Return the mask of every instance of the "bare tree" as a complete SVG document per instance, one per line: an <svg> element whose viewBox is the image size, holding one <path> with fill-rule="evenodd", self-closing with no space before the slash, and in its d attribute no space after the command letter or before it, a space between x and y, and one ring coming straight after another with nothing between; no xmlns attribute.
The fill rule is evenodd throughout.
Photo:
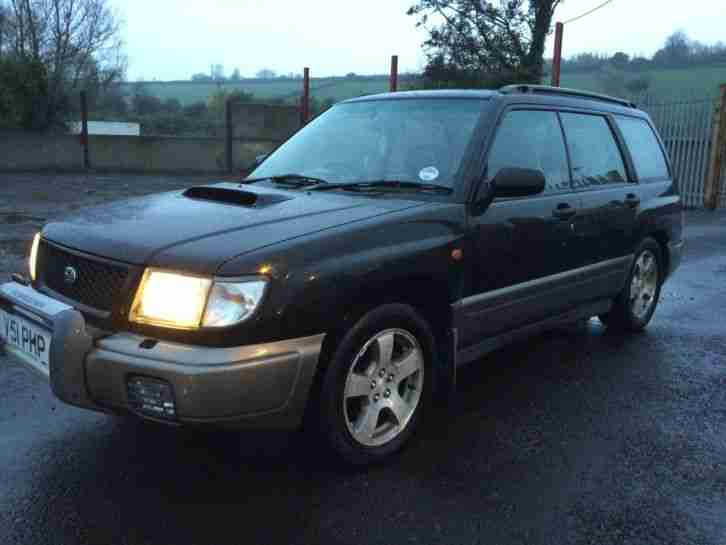
<svg viewBox="0 0 726 545"><path fill-rule="evenodd" d="M418 17L417 26L424 27L430 35L424 45L428 50L430 59L466 72L483 72L491 74L512 74L521 80L539 82L542 76L545 41L551 29L551 23L554 12L561 0L417 0L407 13Z"/></svg>
<svg viewBox="0 0 726 545"><path fill-rule="evenodd" d="M6 26L9 14L9 11L5 5L0 4L0 56L2 56L5 44L5 40Z"/></svg>
<svg viewBox="0 0 726 545"><path fill-rule="evenodd" d="M120 36L121 18L109 5L108 0L10 0L6 5L9 13L6 22L6 47L17 59L43 67L47 96L47 125L56 124L69 94L87 86L104 87L122 78L125 70L126 62L122 52L122 42Z"/></svg>

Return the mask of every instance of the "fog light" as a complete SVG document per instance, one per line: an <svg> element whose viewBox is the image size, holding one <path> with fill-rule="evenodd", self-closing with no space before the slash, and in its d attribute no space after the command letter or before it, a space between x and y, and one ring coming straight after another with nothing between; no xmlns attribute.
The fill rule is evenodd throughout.
<svg viewBox="0 0 726 545"><path fill-rule="evenodd" d="M144 377L130 377L127 382L128 399L130 407L134 410L147 415L158 418L172 419L176 416L175 405L172 386L168 383L164 381L156 379Z"/></svg>

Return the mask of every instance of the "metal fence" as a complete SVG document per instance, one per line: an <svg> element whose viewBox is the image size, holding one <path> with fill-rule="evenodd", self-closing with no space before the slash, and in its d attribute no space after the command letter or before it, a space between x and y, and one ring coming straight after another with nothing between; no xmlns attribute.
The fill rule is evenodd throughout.
<svg viewBox="0 0 726 545"><path fill-rule="evenodd" d="M709 166L714 114L717 104L717 98L691 98L668 102L658 102L642 96L637 102L639 107L648 112L661 135L670 157L679 186L684 203L687 207L704 207L704 188ZM726 207L726 193L722 193L719 206Z"/></svg>

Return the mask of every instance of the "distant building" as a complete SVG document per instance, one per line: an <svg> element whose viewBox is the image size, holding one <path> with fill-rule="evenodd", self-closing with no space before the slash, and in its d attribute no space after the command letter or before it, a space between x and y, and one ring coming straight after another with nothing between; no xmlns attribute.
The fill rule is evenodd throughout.
<svg viewBox="0 0 726 545"><path fill-rule="evenodd" d="M115 122L99 121L88 121L88 135L112 135L139 136L141 131L140 123ZM80 134L82 126L81 122L71 122L70 129L71 134Z"/></svg>

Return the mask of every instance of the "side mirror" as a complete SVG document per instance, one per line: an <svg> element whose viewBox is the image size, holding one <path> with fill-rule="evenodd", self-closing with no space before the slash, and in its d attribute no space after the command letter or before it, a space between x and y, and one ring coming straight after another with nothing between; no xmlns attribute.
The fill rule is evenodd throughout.
<svg viewBox="0 0 726 545"><path fill-rule="evenodd" d="M492 189L495 197L521 197L539 194L545 190L545 177L542 171L534 169L528 169L509 167L505 167L499 171L491 182Z"/></svg>

